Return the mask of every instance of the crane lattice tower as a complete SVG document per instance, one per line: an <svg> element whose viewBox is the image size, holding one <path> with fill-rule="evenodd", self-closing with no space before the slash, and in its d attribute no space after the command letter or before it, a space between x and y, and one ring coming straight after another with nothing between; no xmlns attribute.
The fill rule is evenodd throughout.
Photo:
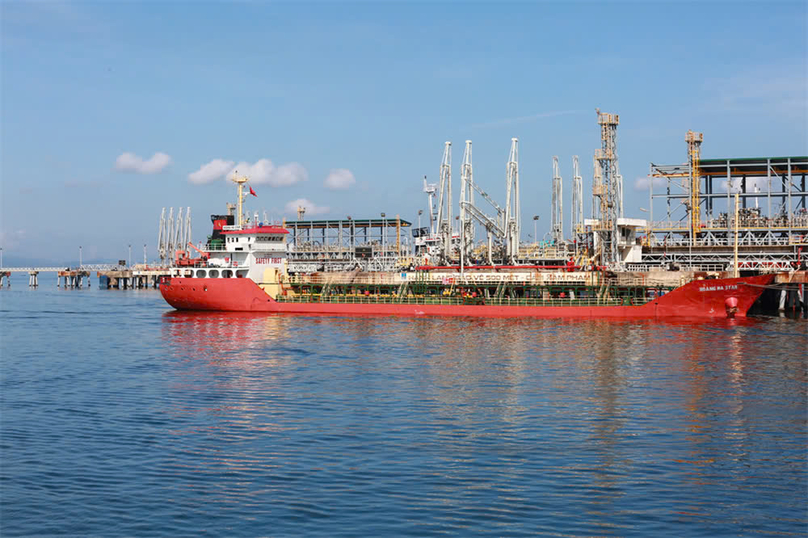
<svg viewBox="0 0 808 538"><path fill-rule="evenodd" d="M620 117L616 114L602 113L597 108L598 123L601 128L601 147L596 151L595 156L600 168L601 178L600 184L593 185L593 196L597 197L599 202L599 219L596 229L600 242L601 256L601 263L608 264L614 264L619 262L618 240L619 237L617 219L622 216L623 203L622 198L622 177L619 172L617 150L617 129Z"/></svg>

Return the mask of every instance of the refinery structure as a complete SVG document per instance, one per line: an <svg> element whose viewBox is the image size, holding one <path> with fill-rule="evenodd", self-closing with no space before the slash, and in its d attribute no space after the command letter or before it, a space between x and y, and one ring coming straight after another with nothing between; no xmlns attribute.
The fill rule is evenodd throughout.
<svg viewBox="0 0 808 538"><path fill-rule="evenodd" d="M427 198L427 211L419 211L417 225L396 215L338 219L304 220L305 208L298 208L298 219L279 223L289 231L287 259L289 273L324 271L389 271L428 266L540 266L606 267L617 271L685 270L694 271L750 271L759 272L792 270L803 264L803 251L808 245L808 221L806 181L808 157L780 157L701 159L702 133L688 131L685 136L686 163L673 165L650 164L647 218L635 218L624 215L623 182L618 160L618 115L596 111L600 143L592 155L591 201L585 204L585 190L578 157L573 155L569 202L565 209L564 184L558 156L552 162L549 232L542 241L536 235L538 215L533 216L533 241L523 243L518 138L511 139L504 172L504 198L499 203L474 180L472 140L465 141L460 169L457 205L453 187L452 142L445 141L436 184L423 179L423 192ZM194 247L190 237L190 207L185 216L161 215L159 250L161 261L169 264L189 256L188 249L210 250L211 244ZM268 223L266 215L245 216L243 189L236 204L227 205L230 221ZM241 188L248 178L236 179Z"/></svg>

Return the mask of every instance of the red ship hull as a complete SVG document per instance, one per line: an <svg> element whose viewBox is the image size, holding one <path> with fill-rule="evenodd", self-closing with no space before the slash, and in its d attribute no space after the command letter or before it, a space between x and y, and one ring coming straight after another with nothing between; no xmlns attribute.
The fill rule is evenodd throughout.
<svg viewBox="0 0 808 538"><path fill-rule="evenodd" d="M636 306L524 306L373 303L356 303L279 302L272 299L252 280L245 278L172 278L160 283L160 289L165 301L178 310L216 311L239 311L308 314L352 315L449 316L563 318L661 318L665 317L710 318L745 317L747 312L763 291L764 287L773 281L774 275L693 281L645 304Z"/></svg>

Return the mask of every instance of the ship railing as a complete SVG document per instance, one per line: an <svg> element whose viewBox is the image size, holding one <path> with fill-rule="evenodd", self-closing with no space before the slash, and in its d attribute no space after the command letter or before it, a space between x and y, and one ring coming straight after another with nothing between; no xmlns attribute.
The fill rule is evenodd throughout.
<svg viewBox="0 0 808 538"><path fill-rule="evenodd" d="M559 270L552 272L535 272L531 270L515 273L498 273L492 278L482 279L479 273L440 272L420 274L414 271L402 269L394 273L366 271L298 274L291 275L290 280L294 283L329 283L338 284L369 281L380 283L422 282L451 284L492 282L496 284L500 282L513 283L539 283L552 281L562 283L584 283L598 277L598 273L592 272L585 272L569 273Z"/></svg>
<svg viewBox="0 0 808 538"><path fill-rule="evenodd" d="M345 284L368 285L400 284L403 280L396 274L395 276L384 273L364 273L360 275L344 274L339 275L323 273L319 273L311 275L291 275L288 282L293 285L306 285Z"/></svg>
<svg viewBox="0 0 808 538"><path fill-rule="evenodd" d="M585 297L565 298L540 297L534 298L504 298L439 297L405 297L401 298L390 295L310 295L279 296L277 300L284 303L331 304L387 304L410 305L495 306L533 306L556 307L569 306L582 307L605 306L642 306L656 297L615 297L601 298L590 296Z"/></svg>
<svg viewBox="0 0 808 538"><path fill-rule="evenodd" d="M600 279L596 276L588 276L582 279L569 279L561 277L555 277L538 274L526 278L508 278L508 274L498 279L485 279L465 278L458 275L453 276L425 278L402 278L398 275L364 273L355 277L350 275L341 275L337 276L325 274L307 275L291 275L287 282L292 285L352 285L356 286L369 285L398 285L408 281L410 285L447 286L451 285L468 287L481 286L496 286L503 282L511 286L519 287L550 286L600 285ZM634 279L637 283L642 284L642 279Z"/></svg>

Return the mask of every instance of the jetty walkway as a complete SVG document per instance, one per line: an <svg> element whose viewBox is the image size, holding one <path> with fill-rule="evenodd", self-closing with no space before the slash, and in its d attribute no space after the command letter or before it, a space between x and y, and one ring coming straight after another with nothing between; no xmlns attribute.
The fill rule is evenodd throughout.
<svg viewBox="0 0 808 538"><path fill-rule="evenodd" d="M157 288L161 276L168 275L169 271L167 267L134 266L130 268L112 264L84 264L76 268L66 267L16 267L0 268L0 288L11 287L11 277L13 273L28 273L28 287L35 288L39 286L39 279L40 273L56 273L56 286L67 289L82 289L85 285L90 288L90 278L93 272L98 279L98 285L102 288L128 289L133 288Z"/></svg>

